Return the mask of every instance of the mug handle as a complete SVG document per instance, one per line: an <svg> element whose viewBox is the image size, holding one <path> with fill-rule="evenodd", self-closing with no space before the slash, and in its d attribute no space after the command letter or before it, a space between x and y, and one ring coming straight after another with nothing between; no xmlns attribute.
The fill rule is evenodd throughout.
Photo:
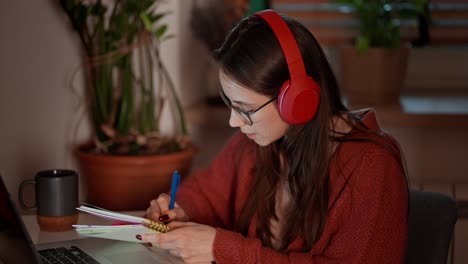
<svg viewBox="0 0 468 264"><path fill-rule="evenodd" d="M31 206L25 204L23 198L24 187L29 184L36 184L36 181L34 180L24 180L20 185L18 193L18 199L20 204L22 208L23 209L28 210L32 210L36 209L36 204L35 204Z"/></svg>

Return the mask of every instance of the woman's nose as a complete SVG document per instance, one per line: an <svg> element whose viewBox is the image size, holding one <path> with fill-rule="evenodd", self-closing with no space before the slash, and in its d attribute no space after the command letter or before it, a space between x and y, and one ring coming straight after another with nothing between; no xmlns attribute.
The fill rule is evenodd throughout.
<svg viewBox="0 0 468 264"><path fill-rule="evenodd" d="M244 123L242 119L239 116L232 108L230 112L229 125L234 128L237 127L241 127Z"/></svg>

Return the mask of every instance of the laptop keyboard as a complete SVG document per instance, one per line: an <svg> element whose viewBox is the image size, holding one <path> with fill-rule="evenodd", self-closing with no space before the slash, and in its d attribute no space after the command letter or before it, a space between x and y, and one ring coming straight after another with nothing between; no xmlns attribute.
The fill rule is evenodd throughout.
<svg viewBox="0 0 468 264"><path fill-rule="evenodd" d="M76 246L72 246L68 248L62 247L40 250L38 251L41 258L41 262L44 264L86 264L99 264L99 262L94 259Z"/></svg>

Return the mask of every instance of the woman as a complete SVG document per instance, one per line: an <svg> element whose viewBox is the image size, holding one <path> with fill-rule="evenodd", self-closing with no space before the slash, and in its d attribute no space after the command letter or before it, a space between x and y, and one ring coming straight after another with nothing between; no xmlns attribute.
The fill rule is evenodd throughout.
<svg viewBox="0 0 468 264"><path fill-rule="evenodd" d="M343 105L334 75L317 41L305 27L288 17L283 17L297 42L306 72L312 79L311 86L317 85L317 104L312 96L304 109L314 108L308 120L296 122L283 113L282 85L294 75L290 69L292 63L282 47L291 42L278 42L283 36L272 31L273 27L260 15L256 14L241 21L230 34L218 52L221 65L220 76L222 87L220 94L231 109L229 124L240 129L230 140L208 169L196 172L184 181L177 194L176 205L173 210L168 210L169 198L165 193L152 202L146 213L151 219L169 222L173 230L164 234L142 234L141 239L181 257L188 263L210 262L231 263L403 263L407 231L407 185L400 151L396 142L380 129L374 112L369 109L352 113ZM303 95L291 101L299 104Z"/></svg>

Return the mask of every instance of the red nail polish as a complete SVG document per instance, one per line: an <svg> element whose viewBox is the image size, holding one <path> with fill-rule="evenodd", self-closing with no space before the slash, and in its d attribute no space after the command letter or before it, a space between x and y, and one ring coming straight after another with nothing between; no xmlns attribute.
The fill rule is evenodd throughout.
<svg viewBox="0 0 468 264"><path fill-rule="evenodd" d="M165 215L161 215L159 218L159 221L164 222L168 220L169 220L169 218L168 214L163 214Z"/></svg>
<svg viewBox="0 0 468 264"><path fill-rule="evenodd" d="M142 240L142 239L141 235L136 235L136 239L141 240Z"/></svg>
<svg viewBox="0 0 468 264"><path fill-rule="evenodd" d="M150 247L152 247L152 243L148 243L146 244Z"/></svg>

